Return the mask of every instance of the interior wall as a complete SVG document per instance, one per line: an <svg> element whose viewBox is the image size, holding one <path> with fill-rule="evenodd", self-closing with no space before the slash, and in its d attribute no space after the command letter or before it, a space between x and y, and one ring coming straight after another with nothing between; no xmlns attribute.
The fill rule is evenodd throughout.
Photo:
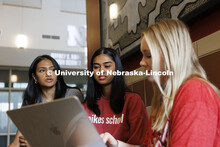
<svg viewBox="0 0 220 147"><path fill-rule="evenodd" d="M0 17L1 21L0 26L0 46L5 47L16 48L15 42L17 34L26 34L28 38L28 44L27 48L30 49L56 50L84 52L84 50L80 47L68 46L67 41L69 37L68 27L69 25L77 27L86 27L86 18L85 5L78 6L78 8L85 11L80 13L78 12L64 11L66 8L66 0L41 0L40 8L36 8L32 7L6 4L0 0ZM42 36L43 35L58 36L61 38L59 39L43 39ZM29 3L33 3L35 1L28 1ZM15 1L19 3L19 0Z"/></svg>

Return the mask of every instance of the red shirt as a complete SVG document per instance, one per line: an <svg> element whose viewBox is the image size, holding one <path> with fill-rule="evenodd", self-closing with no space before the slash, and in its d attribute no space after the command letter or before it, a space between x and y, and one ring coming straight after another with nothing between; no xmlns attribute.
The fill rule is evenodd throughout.
<svg viewBox="0 0 220 147"><path fill-rule="evenodd" d="M181 147L185 146L200 147L220 147L220 99L210 85L203 81L197 78L192 78L182 85L179 90L174 101L173 107L170 114L169 126L170 134L167 136L170 147ZM150 140L146 137L153 136L148 134L146 135L144 145Z"/></svg>
<svg viewBox="0 0 220 147"><path fill-rule="evenodd" d="M126 92L125 96L125 100L124 107L122 113L118 114L115 114L111 108L109 99L108 99L103 96L97 101L101 113L100 117L98 117L89 109L88 108L86 103L83 105L91 121L94 125L100 134L103 133L108 132L113 135L116 139L132 144L142 144L144 139L143 137L146 133L148 120L146 108L140 96L134 93Z"/></svg>

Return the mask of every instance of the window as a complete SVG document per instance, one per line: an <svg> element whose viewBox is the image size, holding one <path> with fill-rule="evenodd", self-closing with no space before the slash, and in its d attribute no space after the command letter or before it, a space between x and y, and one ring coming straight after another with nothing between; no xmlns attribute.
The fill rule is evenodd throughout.
<svg viewBox="0 0 220 147"><path fill-rule="evenodd" d="M0 145L1 147L5 147L9 145L13 140L15 136L17 129L13 122L11 121L6 112L11 109L20 108L22 104L22 100L23 92L27 86L28 80L28 73L27 69L20 69L4 68L0 68Z"/></svg>

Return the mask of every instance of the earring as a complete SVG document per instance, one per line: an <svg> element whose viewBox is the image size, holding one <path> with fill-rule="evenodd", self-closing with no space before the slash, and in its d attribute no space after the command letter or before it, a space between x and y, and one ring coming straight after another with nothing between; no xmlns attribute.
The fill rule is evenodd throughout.
<svg viewBox="0 0 220 147"><path fill-rule="evenodd" d="M36 79L35 82L36 85L38 83Z"/></svg>

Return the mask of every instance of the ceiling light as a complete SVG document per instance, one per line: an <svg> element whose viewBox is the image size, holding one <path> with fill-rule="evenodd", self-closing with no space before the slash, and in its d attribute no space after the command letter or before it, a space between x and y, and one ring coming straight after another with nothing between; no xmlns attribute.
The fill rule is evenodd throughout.
<svg viewBox="0 0 220 147"><path fill-rule="evenodd" d="M27 47L27 36L23 34L19 34L18 36L17 34L16 42L16 46L21 49L23 49Z"/></svg>
<svg viewBox="0 0 220 147"><path fill-rule="evenodd" d="M17 75L11 75L11 81L12 83L16 83L18 79Z"/></svg>

